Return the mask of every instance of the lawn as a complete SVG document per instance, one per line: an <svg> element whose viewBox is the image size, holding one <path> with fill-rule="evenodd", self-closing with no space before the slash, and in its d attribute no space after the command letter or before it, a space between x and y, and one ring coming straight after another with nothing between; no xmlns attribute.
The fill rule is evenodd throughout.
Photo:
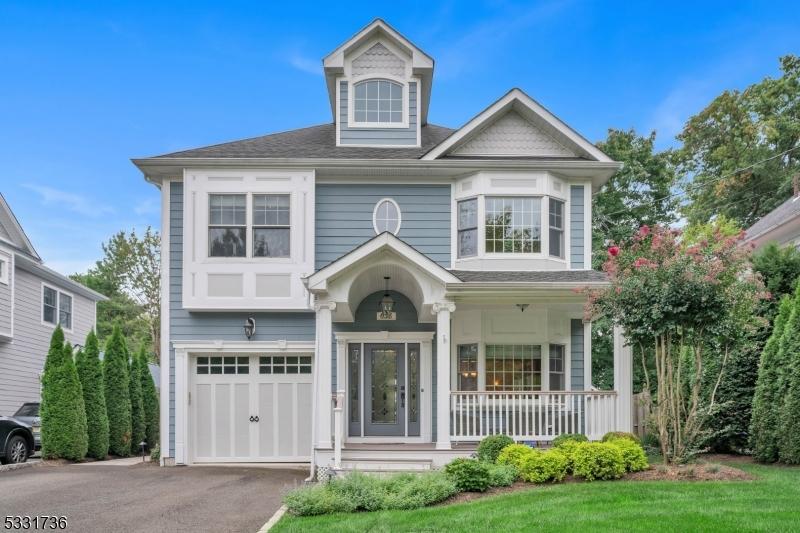
<svg viewBox="0 0 800 533"><path fill-rule="evenodd" d="M800 530L800 468L736 464L757 478L753 481L717 482L628 481L577 483L533 487L529 490L454 505L440 506L411 511L392 511L307 517L285 516L272 531L278 532L337 531L446 531L450 532L527 531L535 530L554 531L794 531Z"/></svg>

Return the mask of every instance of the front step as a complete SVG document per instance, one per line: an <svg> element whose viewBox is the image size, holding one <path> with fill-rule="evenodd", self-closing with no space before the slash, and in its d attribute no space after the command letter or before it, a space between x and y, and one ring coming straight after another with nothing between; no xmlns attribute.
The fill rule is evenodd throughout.
<svg viewBox="0 0 800 533"><path fill-rule="evenodd" d="M433 461L425 459L405 459L401 458L383 459L361 457L363 458L354 457L352 458L343 458L341 464L341 470L346 471L377 472L412 472L429 471L433 469Z"/></svg>

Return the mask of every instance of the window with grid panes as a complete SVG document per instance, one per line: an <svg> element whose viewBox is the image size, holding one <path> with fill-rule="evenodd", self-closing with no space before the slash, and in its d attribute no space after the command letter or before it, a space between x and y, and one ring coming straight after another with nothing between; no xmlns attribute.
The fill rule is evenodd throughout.
<svg viewBox="0 0 800 533"><path fill-rule="evenodd" d="M485 197L485 253L539 253L541 249L541 198L535 197Z"/></svg>
<svg viewBox="0 0 800 533"><path fill-rule="evenodd" d="M528 391L541 390L541 345L486 345L486 391Z"/></svg>

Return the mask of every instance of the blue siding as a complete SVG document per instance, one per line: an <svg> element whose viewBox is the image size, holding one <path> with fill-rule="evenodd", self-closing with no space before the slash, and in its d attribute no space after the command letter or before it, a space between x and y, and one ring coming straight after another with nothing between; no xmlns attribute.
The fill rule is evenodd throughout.
<svg viewBox="0 0 800 533"><path fill-rule="evenodd" d="M584 228L585 218L584 185L571 185L570 191L570 269L584 269L584 256L585 232Z"/></svg>
<svg viewBox="0 0 800 533"><path fill-rule="evenodd" d="M169 310L170 328L169 341L174 341L219 339L224 340L245 340L242 327L247 317L252 315L256 320L256 334L252 339L264 341L274 340L311 341L315 340L315 313L259 313L223 312L191 313L183 309L182 302L183 203L183 183L173 182L169 187L170 209L170 228L169 235L170 257L170 301ZM170 347L169 359L170 371L170 394L169 399L170 421L169 433L170 445L169 456L174 457L175 423L175 398L174 394L175 374L174 350Z"/></svg>
<svg viewBox="0 0 800 533"><path fill-rule="evenodd" d="M584 325L582 320L578 319L571 319L571 390L580 391L584 390Z"/></svg>
<svg viewBox="0 0 800 533"><path fill-rule="evenodd" d="M449 185L333 185L324 184L316 186L315 254L316 268L320 269L375 236L373 224L373 213L376 203L383 198L393 198L400 207L402 221L398 237L446 268L450 267L451 224L450 213L450 197L451 189Z"/></svg>
<svg viewBox="0 0 800 533"><path fill-rule="evenodd" d="M436 331L436 323L419 323L417 311L410 300L404 295L395 291L390 291L390 295L395 301L396 321L377 321L378 302L382 299L384 292L378 291L366 297L357 307L354 323L333 323L333 332L375 332L384 331L397 332ZM436 374L436 341L434 336L432 347L432 404L433 418L432 435L436 435L436 399L437 395ZM332 339L333 346L332 350L334 362L333 367L333 393L337 388L337 372L335 339Z"/></svg>
<svg viewBox="0 0 800 533"><path fill-rule="evenodd" d="M372 145L417 146L417 82L410 82L408 86L409 96L409 121L408 128L351 128L348 124L348 85L347 81L340 81L339 119L338 124L340 131L340 144Z"/></svg>

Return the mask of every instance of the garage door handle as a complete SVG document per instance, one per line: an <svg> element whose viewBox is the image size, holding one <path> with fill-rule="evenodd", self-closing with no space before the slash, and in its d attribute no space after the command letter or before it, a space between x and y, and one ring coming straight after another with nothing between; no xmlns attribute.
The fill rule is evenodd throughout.
<svg viewBox="0 0 800 533"><path fill-rule="evenodd" d="M259 417L257 416L250 416L250 422L259 422Z"/></svg>

